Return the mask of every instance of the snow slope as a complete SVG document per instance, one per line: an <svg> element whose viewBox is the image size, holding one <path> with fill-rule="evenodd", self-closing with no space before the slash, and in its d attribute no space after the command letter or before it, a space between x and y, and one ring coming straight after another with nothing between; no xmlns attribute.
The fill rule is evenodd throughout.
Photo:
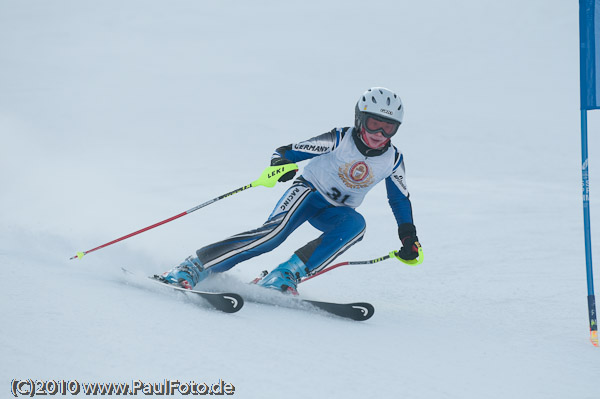
<svg viewBox="0 0 600 399"><path fill-rule="evenodd" d="M0 0L0 263L1 267L0 394L9 395L12 379L75 380L82 382L158 382L169 379L212 383L222 379L236 386L234 397L423 398L599 398L600 352L589 343L580 190L577 3L556 0L454 1L388 1L222 2L135 0L124 2ZM248 190L173 222L75 261L68 257L178 213L256 179L266 165L274 148L352 123L355 100L366 88L379 85L399 92L406 106L405 121L394 143L404 152L416 223L426 259L418 268L392 261L341 268L301 286L302 295L312 299L373 302L377 312L369 322L357 323L306 312L248 303L232 316L204 309L202 304L124 276L122 265L143 275L165 271L201 246L261 224L288 185ZM367 260L399 248L395 225L382 185L374 189L359 209L368 221L364 240L338 260ZM235 288L282 261L317 233L304 225L277 250L239 265L213 284ZM598 226L600 173L597 169L599 117L592 112L589 117L592 227Z"/></svg>

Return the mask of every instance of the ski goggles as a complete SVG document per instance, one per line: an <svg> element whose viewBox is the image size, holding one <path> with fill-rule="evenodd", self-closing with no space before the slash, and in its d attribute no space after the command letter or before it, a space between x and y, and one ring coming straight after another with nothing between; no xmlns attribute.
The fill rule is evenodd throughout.
<svg viewBox="0 0 600 399"><path fill-rule="evenodd" d="M390 138L395 135L399 127L399 123L369 115L365 119L363 126L364 126L367 133L373 134L382 133L385 138Z"/></svg>

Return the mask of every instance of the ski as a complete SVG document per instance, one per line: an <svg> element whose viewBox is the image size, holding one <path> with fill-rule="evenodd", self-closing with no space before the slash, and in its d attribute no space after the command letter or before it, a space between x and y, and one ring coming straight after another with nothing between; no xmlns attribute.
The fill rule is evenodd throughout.
<svg viewBox="0 0 600 399"><path fill-rule="evenodd" d="M239 294L231 293L212 292L193 290L183 288L161 281L157 275L147 277L152 281L164 286L168 287L181 292L197 295L203 298L216 309L228 313L234 313L240 310L244 304L244 300Z"/></svg>
<svg viewBox="0 0 600 399"><path fill-rule="evenodd" d="M372 317L374 313L374 307L369 303L364 302L348 303L344 303L328 302L304 299L296 296L283 296L286 294L280 294L274 292L278 297L265 298L264 296L245 295L246 301L254 303L264 305L294 309L308 311L321 311L339 317L359 321L365 321Z"/></svg>
<svg viewBox="0 0 600 399"><path fill-rule="evenodd" d="M373 316L375 310L373 305L365 302L347 303L339 303L318 301L302 299L298 299L303 303L306 303L319 309L340 317L347 318L358 321L363 321L367 320Z"/></svg>
<svg viewBox="0 0 600 399"><path fill-rule="evenodd" d="M239 294L226 292L214 292L191 290L166 283L160 280L158 275L146 277L151 281L166 287L189 294L199 296L206 300L213 308L226 313L234 313L240 310L244 304L244 300ZM122 268L123 272L132 275L136 274L124 268Z"/></svg>
<svg viewBox="0 0 600 399"><path fill-rule="evenodd" d="M300 308L315 308L339 317L346 318L358 321L364 321L370 319L373 315L375 310L373 305L367 302L345 303L328 302L304 299L299 297L296 290L290 290L287 294L291 293L287 300L292 303L307 305ZM251 285L255 285L265 277L268 273L265 269L259 276L250 282ZM263 300L261 301L254 301L258 303L269 304L277 306L279 301L267 302Z"/></svg>

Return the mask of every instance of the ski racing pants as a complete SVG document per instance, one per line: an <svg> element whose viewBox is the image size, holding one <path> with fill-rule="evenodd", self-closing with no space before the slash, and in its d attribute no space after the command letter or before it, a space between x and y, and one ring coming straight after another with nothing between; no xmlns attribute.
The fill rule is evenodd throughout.
<svg viewBox="0 0 600 399"><path fill-rule="evenodd" d="M324 268L347 249L362 239L366 228L364 217L352 208L345 206L335 206L329 203L309 182L299 177L280 199L266 222L259 228L241 233L199 249L195 252L205 268L211 272L225 272L241 262L272 250L281 244L294 230L307 221L322 233L319 237L300 248L295 253L305 265L309 274L314 274Z"/></svg>

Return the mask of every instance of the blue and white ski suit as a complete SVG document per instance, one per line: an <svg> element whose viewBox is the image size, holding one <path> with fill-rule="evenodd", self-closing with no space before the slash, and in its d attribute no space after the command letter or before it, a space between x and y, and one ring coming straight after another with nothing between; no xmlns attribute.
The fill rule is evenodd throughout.
<svg viewBox="0 0 600 399"><path fill-rule="evenodd" d="M284 158L292 162L298 162L310 159L301 176L297 178L281 198L264 224L257 229L241 233L199 249L196 253L203 266L211 272L223 272L243 261L272 250L282 243L294 230L306 221L322 232L321 236L298 249L295 253L305 265L309 275L320 271L351 246L362 239L366 225L363 216L355 210L362 202L367 192L379 182L385 179L389 203L398 224L413 223L412 210L406 185L403 157L396 147L388 143L383 149L373 150L365 146L351 128L338 128L305 141L278 148L272 158Z"/></svg>

